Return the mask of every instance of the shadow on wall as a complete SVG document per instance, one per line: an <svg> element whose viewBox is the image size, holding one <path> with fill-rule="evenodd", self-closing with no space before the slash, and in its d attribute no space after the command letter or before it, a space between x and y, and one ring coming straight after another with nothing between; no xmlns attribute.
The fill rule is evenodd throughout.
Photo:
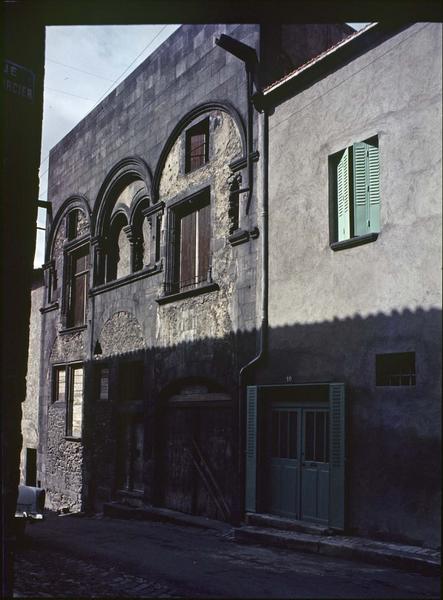
<svg viewBox="0 0 443 600"><path fill-rule="evenodd" d="M348 505L347 518L349 531L393 540L439 544L441 481L440 471L441 311L436 309L425 311L421 309L311 324L279 327L269 330L269 354L248 377L248 384L276 384L314 382L342 382L346 384L349 412L347 440L348 452ZM231 507L241 489L237 474L237 397L239 368L255 355L256 332L234 334L222 339L206 339L165 348L151 348L138 352L103 358L87 364L84 428L86 495L110 499L117 489L116 466L119 452L118 429L124 415L141 415L144 425L143 466L144 501L161 505L165 498L164 487L170 485L173 494L202 493L192 483L187 491L178 489L188 478L197 477L192 466L181 464L186 474L171 475L171 467L167 465L171 444L186 444L186 430L191 428L194 417L206 422L199 411L188 411L185 421L165 417L168 394L161 394L168 386L177 394L181 384L172 382L212 382L213 388L199 393L223 393L226 397L218 408L215 401L210 409L225 411L211 425L214 433L202 442L206 448L222 443L223 436L230 438L229 452L225 446L212 469L220 475L222 494ZM416 385L376 385L376 355L407 352L415 354ZM127 402L119 380L122 364L128 361L142 361L143 381L139 399ZM109 366L109 401L100 401L97 374L100 365ZM214 509L213 516L220 518L219 512ZM196 434L203 440L200 428Z"/></svg>

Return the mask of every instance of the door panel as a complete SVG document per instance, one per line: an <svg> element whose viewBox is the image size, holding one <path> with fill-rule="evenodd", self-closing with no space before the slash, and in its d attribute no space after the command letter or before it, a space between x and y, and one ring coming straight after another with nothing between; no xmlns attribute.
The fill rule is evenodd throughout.
<svg viewBox="0 0 443 600"><path fill-rule="evenodd" d="M271 453L270 462L271 484L270 503L271 511L281 515L297 517L299 510L299 459L300 451L299 447L300 433L300 411L295 409L273 408L271 414Z"/></svg>
<svg viewBox="0 0 443 600"><path fill-rule="evenodd" d="M329 513L329 410L325 408L312 408L290 405L284 406L275 404L271 407L268 434L270 488L269 501L269 509L272 513L304 520L323 523L328 523Z"/></svg>
<svg viewBox="0 0 443 600"><path fill-rule="evenodd" d="M303 409L303 416L301 482L301 519L324 523L328 523L329 513L329 453L328 449L329 443L329 411L325 409Z"/></svg>

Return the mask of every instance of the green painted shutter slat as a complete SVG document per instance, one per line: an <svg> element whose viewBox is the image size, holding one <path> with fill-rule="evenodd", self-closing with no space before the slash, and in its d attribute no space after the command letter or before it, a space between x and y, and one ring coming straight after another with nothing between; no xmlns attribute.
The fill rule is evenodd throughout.
<svg viewBox="0 0 443 600"><path fill-rule="evenodd" d="M349 150L346 148L337 166L337 209L338 231L338 241L346 240L350 238L350 206L349 173Z"/></svg>
<svg viewBox="0 0 443 600"><path fill-rule="evenodd" d="M369 183L368 178L367 143L362 142L353 145L353 181L354 211L354 235L357 236L363 235L369 232L368 224L369 218L369 198L368 187Z"/></svg>
<svg viewBox="0 0 443 600"><path fill-rule="evenodd" d="M257 450L257 386L247 386L247 393L246 448L246 474L245 507L247 512L256 512L256 490Z"/></svg>
<svg viewBox="0 0 443 600"><path fill-rule="evenodd" d="M372 144L367 144L368 156L369 200L369 232L380 232L380 180L379 157L379 150L377 146Z"/></svg>
<svg viewBox="0 0 443 600"><path fill-rule="evenodd" d="M344 384L337 383L329 385L330 425L330 492L329 527L343 531L345 518L345 445L346 441L345 418L346 409Z"/></svg>

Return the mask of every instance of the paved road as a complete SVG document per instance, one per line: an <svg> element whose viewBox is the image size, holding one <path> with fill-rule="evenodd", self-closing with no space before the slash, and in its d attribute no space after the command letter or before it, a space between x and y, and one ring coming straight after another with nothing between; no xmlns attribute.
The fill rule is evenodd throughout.
<svg viewBox="0 0 443 600"><path fill-rule="evenodd" d="M255 546L244 546L232 542L229 537L229 528L219 531L179 525L129 521L99 517L50 516L44 521L28 528L25 538L17 550L15 597L146 597L309 598L440 598L440 583L438 578L395 569L339 559Z"/></svg>

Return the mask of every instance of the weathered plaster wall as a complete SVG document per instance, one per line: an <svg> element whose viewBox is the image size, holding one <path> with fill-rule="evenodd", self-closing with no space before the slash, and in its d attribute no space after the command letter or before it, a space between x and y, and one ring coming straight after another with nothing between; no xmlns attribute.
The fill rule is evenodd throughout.
<svg viewBox="0 0 443 600"><path fill-rule="evenodd" d="M39 310L43 305L44 295L44 289L42 269L35 269L31 293L31 309L29 339L28 364L26 379L26 398L22 405L22 419L21 428L23 439L20 460L20 483L26 483L26 448L37 449L39 440L38 423L39 399L39 381L40 359L41 329L41 316Z"/></svg>
<svg viewBox="0 0 443 600"><path fill-rule="evenodd" d="M270 214L270 283L271 365L266 379L283 384L290 375L294 381L345 381L350 404L349 447L349 524L362 532L378 533L438 545L440 528L440 471L441 313L441 80L441 24L417 24L397 34L278 106L270 121ZM381 231L376 242L335 252L329 246L328 155L377 134L380 141ZM416 351L417 386L384 389L375 385L375 355L379 353Z"/></svg>

